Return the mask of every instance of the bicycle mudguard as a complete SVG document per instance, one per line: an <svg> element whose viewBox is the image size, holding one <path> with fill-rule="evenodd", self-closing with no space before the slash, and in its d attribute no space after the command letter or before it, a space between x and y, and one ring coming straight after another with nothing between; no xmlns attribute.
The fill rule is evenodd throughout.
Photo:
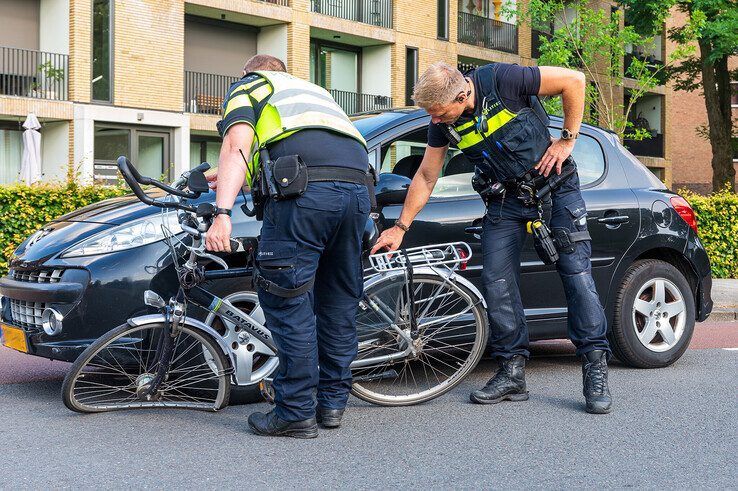
<svg viewBox="0 0 738 491"><path fill-rule="evenodd" d="M204 332L214 340L226 356L230 362L229 372L232 373L235 366L235 360L230 349L220 335L211 327L198 320L188 317L184 317L183 324L194 329ZM140 326L148 324L163 323L169 322L164 314L151 314L128 319L127 323L132 326Z"/></svg>

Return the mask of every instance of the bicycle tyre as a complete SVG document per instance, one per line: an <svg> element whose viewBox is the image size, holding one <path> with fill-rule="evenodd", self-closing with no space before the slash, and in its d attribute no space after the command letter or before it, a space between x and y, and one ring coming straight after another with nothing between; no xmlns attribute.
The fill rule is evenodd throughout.
<svg viewBox="0 0 738 491"><path fill-rule="evenodd" d="M374 404L386 406L403 406L423 403L443 395L458 385L476 366L483 355L486 346L488 334L486 313L481 298L462 283L447 279L440 273L421 272L414 275L414 282L416 286L416 298L419 284L443 285L467 306L473 318L472 347L456 371L445 380L432 387L412 393L399 394L384 390L379 390L378 384L373 384L373 388L368 387L373 383L356 381L362 377L362 370L353 370L354 374L358 376L352 386L352 394L363 400ZM365 292L369 298L382 288L387 288L387 284L395 282L395 287L405 282L404 272L399 271L384 276L373 282L370 280L367 284ZM356 360L361 360L361 346ZM405 359L404 364L414 361ZM362 314L360 305L359 322Z"/></svg>
<svg viewBox="0 0 738 491"><path fill-rule="evenodd" d="M231 383L229 373L230 364L220 348L208 335L188 326L182 326L177 341L185 335L200 343L202 347L196 347L193 356L205 360L214 376L210 381L210 387L190 387L186 389L196 395L186 397L196 400L198 391L217 391L211 404L197 403L190 401L177 402L176 400L142 401L133 401L129 404L92 406L81 402L77 395L80 387L78 383L85 375L84 369L91 369L90 362L104 350L111 347L122 346L130 346L131 342L146 331L162 330L167 327L164 323L157 322L138 326L124 324L113 329L88 346L72 365L64 380L62 387L62 396L65 406L73 411L81 413L96 413L116 410L159 407L196 409L214 411L220 410L228 405ZM119 363L114 369L119 378L126 370ZM177 346L172 359L176 362L167 375L166 385L176 365ZM139 359L143 359L143 350L139 350ZM92 370L91 375L96 375L100 372ZM209 361L203 354L210 354ZM131 354L136 353L127 347ZM218 387L212 388L214 382ZM123 374L130 378L131 374Z"/></svg>

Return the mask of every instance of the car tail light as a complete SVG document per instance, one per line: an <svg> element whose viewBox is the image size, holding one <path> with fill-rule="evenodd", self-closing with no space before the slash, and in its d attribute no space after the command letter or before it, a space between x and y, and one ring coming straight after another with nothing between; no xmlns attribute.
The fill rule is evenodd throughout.
<svg viewBox="0 0 738 491"><path fill-rule="evenodd" d="M698 227L696 215L687 200L680 196L672 196L670 201L674 209L695 232L698 233Z"/></svg>
<svg viewBox="0 0 738 491"><path fill-rule="evenodd" d="M461 259L466 259L468 256L467 251L460 247L456 249ZM462 272L463 271L467 269L467 261L462 261L460 264L459 268Z"/></svg>

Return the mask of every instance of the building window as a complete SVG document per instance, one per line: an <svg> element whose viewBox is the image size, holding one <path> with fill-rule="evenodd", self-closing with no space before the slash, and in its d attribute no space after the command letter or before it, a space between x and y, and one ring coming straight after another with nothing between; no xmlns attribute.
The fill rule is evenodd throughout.
<svg viewBox="0 0 738 491"><path fill-rule="evenodd" d="M96 101L103 101L107 102L111 101L111 28L112 9L110 0L93 0L93 6L92 61L92 99Z"/></svg>
<svg viewBox="0 0 738 491"><path fill-rule="evenodd" d="M190 142L190 168L193 168L199 165L203 162L208 162L212 167L216 167L218 164L220 151L222 143L221 139L217 137L213 137L197 135L191 135Z"/></svg>
<svg viewBox="0 0 738 491"><path fill-rule="evenodd" d="M438 12L437 27L437 38L444 40L448 40L449 36L449 0L438 0L437 5Z"/></svg>
<svg viewBox="0 0 738 491"><path fill-rule="evenodd" d="M353 114L360 111L361 75L360 71L361 61L361 49L346 45L341 45L314 40L311 44L311 81L329 91L338 104L342 107L347 114Z"/></svg>
<svg viewBox="0 0 738 491"><path fill-rule="evenodd" d="M115 125L100 124L95 126L94 139L94 179L109 182L115 182L118 178L116 161L119 156L123 155L129 158L141 175L157 179L169 179L171 174L170 151L170 132L159 128L128 127Z"/></svg>
<svg viewBox="0 0 738 491"><path fill-rule="evenodd" d="M406 78L405 86L406 100L405 104L409 106L415 105L412 99L413 88L418 78L418 49L409 47L406 50L406 67L405 80Z"/></svg>
<svg viewBox="0 0 738 491"><path fill-rule="evenodd" d="M15 123L0 123L0 184L9 184L17 181L21 165L23 142L22 144L22 130L19 124Z"/></svg>
<svg viewBox="0 0 738 491"><path fill-rule="evenodd" d="M738 162L738 137L734 137L731 139L733 154L733 160L734 162Z"/></svg>
<svg viewBox="0 0 738 491"><path fill-rule="evenodd" d="M734 107L738 107L738 81L730 83L731 93L731 106Z"/></svg>

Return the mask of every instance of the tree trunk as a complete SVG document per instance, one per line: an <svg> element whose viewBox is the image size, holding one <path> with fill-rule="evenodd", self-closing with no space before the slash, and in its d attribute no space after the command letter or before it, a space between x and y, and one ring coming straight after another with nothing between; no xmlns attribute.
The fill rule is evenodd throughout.
<svg viewBox="0 0 738 491"><path fill-rule="evenodd" d="M730 79L727 64L727 56L721 57L713 62L709 60L712 49L710 42L700 38L699 42L702 67L702 81L708 118L709 135L712 152L712 162L713 176L712 183L713 191L717 191L723 188L727 182L732 191L735 191L735 171L732 160L732 146L731 142L732 130L730 95Z"/></svg>

